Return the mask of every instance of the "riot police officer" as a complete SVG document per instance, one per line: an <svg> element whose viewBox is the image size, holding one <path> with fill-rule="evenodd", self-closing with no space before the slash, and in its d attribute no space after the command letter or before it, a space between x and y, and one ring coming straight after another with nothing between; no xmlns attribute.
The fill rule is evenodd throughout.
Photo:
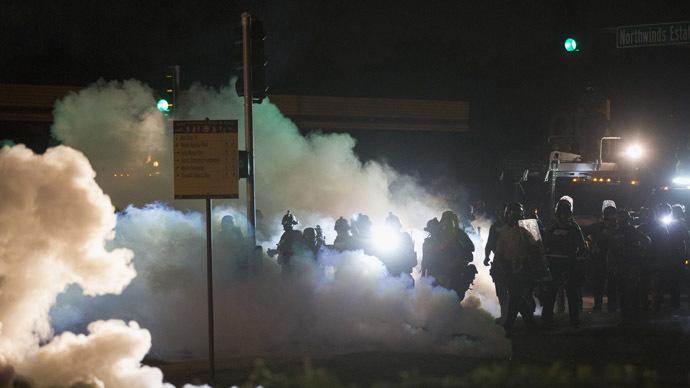
<svg viewBox="0 0 690 388"><path fill-rule="evenodd" d="M304 252L305 246L302 232L293 228L299 223L295 216L288 210L286 214L283 217L281 222L284 230L277 247L277 249L268 251L268 253L272 258L277 252L278 256L278 263L281 267L284 273L290 273L292 270L292 259L296 256Z"/></svg>
<svg viewBox="0 0 690 388"><path fill-rule="evenodd" d="M621 325L629 325L638 323L640 316L640 267L644 259L644 252L652 240L632 225L632 217L628 211L618 210L616 214L618 227L613 232L608 257L613 269L616 273L616 279L617 291L621 313Z"/></svg>
<svg viewBox="0 0 690 388"><path fill-rule="evenodd" d="M387 230L387 234L391 237L390 246L379 246L376 253L378 257L386 267L390 275L396 277L402 274L410 275L413 269L417 264L417 256L414 250L414 244L412 239L408 233L402 231L403 226L399 218L392 213L389 213L384 224Z"/></svg>
<svg viewBox="0 0 690 388"><path fill-rule="evenodd" d="M591 243L592 251L590 270L594 301L593 313L598 313L602 312L604 289L608 297L607 311L611 313L615 312L618 307L615 279L615 272L608 261L608 255L612 239L613 232L618 225L616 215L617 209L613 206L606 206L602 212L602 220L585 229L585 234Z"/></svg>
<svg viewBox="0 0 690 388"><path fill-rule="evenodd" d="M364 214L360 213L352 219L352 233L353 249L360 249L364 251L364 253L371 256L375 256L375 237L372 230L372 224L369 217Z"/></svg>
<svg viewBox="0 0 690 388"><path fill-rule="evenodd" d="M651 287L651 295L653 311L658 312L660 308L666 286L665 282L667 281L670 262L673 250L669 232L669 226L671 222L671 206L666 203L658 203L654 209L654 220L649 224L641 225L639 229L650 237L651 241L646 251L646 264L641 275ZM644 298L647 299L647 293L646 289Z"/></svg>
<svg viewBox="0 0 690 388"><path fill-rule="evenodd" d="M485 258L483 262L485 266L491 265L490 274L495 285L496 293L499 303L501 316L498 321L502 321L507 316L507 296L508 292L505 282L506 271L505 267L505 263L503 263L494 255L493 263L491 263L490 256L492 252L496 253L498 238L502 229L505 225L505 221L504 217L506 204L503 204L496 209L496 221L491 224L485 247Z"/></svg>
<svg viewBox="0 0 690 388"><path fill-rule="evenodd" d="M530 298L535 282L533 275L528 268L529 255L544 255L543 245L533 237L531 233L519 225L519 220L524 219L524 211L522 205L518 203L511 203L506 207L505 216L505 224L499 236L494 260L503 260L506 264L506 284L508 292L507 302L508 304L507 315L503 324L507 336L512 336L513 328L518 312L522 315L524 321L529 329L535 329L537 325L533 315L533 307L525 301Z"/></svg>
<svg viewBox="0 0 690 388"><path fill-rule="evenodd" d="M440 223L436 217L428 221L424 230L430 234L425 239L422 246L423 251L422 255L421 272L422 276L435 276L440 272L437 268L440 261L440 255L442 248L440 241Z"/></svg>
<svg viewBox="0 0 690 388"><path fill-rule="evenodd" d="M558 287L564 288L568 302L568 309L571 327L575 328L579 327L579 314L581 306L581 301L579 289L584 281L584 263L582 259L585 253L585 241L579 225L572 219L572 205L568 200L560 199L556 207L556 218L550 222L545 235L545 247L550 270L553 280L550 286L546 288L546 292L542 314L542 327L551 328L553 324L553 311Z"/></svg>
<svg viewBox="0 0 690 388"><path fill-rule="evenodd" d="M334 229L337 234L333 244L333 248L339 251L351 250L354 249L353 240L352 236L350 233L351 228L347 220L341 216L335 223Z"/></svg>

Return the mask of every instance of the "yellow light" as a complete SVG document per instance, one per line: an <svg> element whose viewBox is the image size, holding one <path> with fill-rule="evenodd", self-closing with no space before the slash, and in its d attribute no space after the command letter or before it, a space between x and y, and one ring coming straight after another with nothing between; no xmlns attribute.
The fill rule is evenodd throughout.
<svg viewBox="0 0 690 388"><path fill-rule="evenodd" d="M114 174L115 177L117 177L117 174Z"/></svg>
<svg viewBox="0 0 690 388"><path fill-rule="evenodd" d="M686 260L685 263L687 266L689 264L689 260Z"/></svg>
<svg viewBox="0 0 690 388"><path fill-rule="evenodd" d="M578 178L574 178L573 177L572 182L577 182L578 180Z"/></svg>
<svg viewBox="0 0 690 388"><path fill-rule="evenodd" d="M152 176L151 172L150 174L149 172L149 176Z"/></svg>
<svg viewBox="0 0 690 388"><path fill-rule="evenodd" d="M606 182L607 180L607 182L611 182L611 178L607 178Z"/></svg>
<svg viewBox="0 0 690 388"><path fill-rule="evenodd" d="M129 175L131 174L126 174L127 177L131 176Z"/></svg>
<svg viewBox="0 0 690 388"><path fill-rule="evenodd" d="M120 177L124 176L122 175L124 174L120 174Z"/></svg>
<svg viewBox="0 0 690 388"><path fill-rule="evenodd" d="M153 164L154 167L158 167L159 166L159 162L158 161L154 161Z"/></svg>

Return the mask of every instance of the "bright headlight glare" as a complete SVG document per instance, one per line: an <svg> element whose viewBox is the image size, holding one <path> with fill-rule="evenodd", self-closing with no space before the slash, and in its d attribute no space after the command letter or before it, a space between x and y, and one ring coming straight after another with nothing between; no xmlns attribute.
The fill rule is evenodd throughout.
<svg viewBox="0 0 690 388"><path fill-rule="evenodd" d="M673 220L674 219L670 216L665 216L662 220L663 223L666 224L670 224Z"/></svg>
<svg viewBox="0 0 690 388"><path fill-rule="evenodd" d="M690 177L676 177L672 180L674 184L683 185L690 185Z"/></svg>
<svg viewBox="0 0 690 388"><path fill-rule="evenodd" d="M628 157L635 159L636 159L642 156L643 152L643 150L641 146L637 145L633 145L628 148L626 153Z"/></svg>

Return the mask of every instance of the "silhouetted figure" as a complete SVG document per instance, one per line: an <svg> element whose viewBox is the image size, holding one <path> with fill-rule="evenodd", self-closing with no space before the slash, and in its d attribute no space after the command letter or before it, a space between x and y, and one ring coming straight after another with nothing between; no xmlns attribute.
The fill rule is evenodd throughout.
<svg viewBox="0 0 690 388"><path fill-rule="evenodd" d="M385 266L391 276L397 277L403 274L410 276L413 269L417 264L417 258L413 241L408 233L402 231L403 226L398 217L390 212L385 221L384 231L383 236L378 238L386 238L386 241L377 244L377 248L376 255Z"/></svg>
<svg viewBox="0 0 690 388"><path fill-rule="evenodd" d="M507 315L503 324L507 337L512 336L513 328L518 312L522 315L524 322L529 329L536 329L537 325L533 315L533 307L525 302L531 295L535 282L534 275L529 268L529 256L534 255L544 255L544 248L540 241L536 240L529 231L519 225L518 221L524 218L524 213L522 205L518 203L511 203L506 207L505 216L505 224L498 238L495 259L506 263L506 283L508 291L508 304Z"/></svg>
<svg viewBox="0 0 690 388"><path fill-rule="evenodd" d="M496 221L491 224L485 247L485 258L483 262L485 266L491 265L490 274L495 285L496 293L499 302L500 310L499 322L503 322L507 314L507 300L508 292L506 284L506 263L501 262L500 258L495 256L499 235L505 224L504 216L506 204L503 204L496 209ZM493 262L491 262L490 256L493 251L494 257Z"/></svg>
<svg viewBox="0 0 690 388"><path fill-rule="evenodd" d="M648 277L651 293L652 307L653 311L658 312L660 308L669 275L668 273L673 249L669 231L669 226L671 222L671 206L666 203L659 203L654 208L654 217L651 223L641 225L639 229L649 237L651 241L646 251L646 258L647 266L643 269L648 272L641 275Z"/></svg>
<svg viewBox="0 0 690 388"><path fill-rule="evenodd" d="M347 220L341 216L335 223L334 229L337 234L333 244L333 248L339 251L351 250L354 249L354 243L353 238L350 232L351 228Z"/></svg>
<svg viewBox="0 0 690 388"><path fill-rule="evenodd" d="M553 279L551 285L547 287L542 314L542 326L548 328L553 327L553 311L555 303L557 290L562 287L565 291L568 302L568 309L571 327L579 327L579 314L581 307L581 298L579 290L584 281L584 263L581 259L586 252L585 240L578 224L573 220L571 202L563 199L558 202L556 209L556 216L547 229L544 244L551 274Z"/></svg>
<svg viewBox="0 0 690 388"><path fill-rule="evenodd" d="M242 229L235 224L234 216L230 215L226 215L221 220L221 230L219 236L222 241L223 246L227 247L228 252L225 252L230 260L229 269L234 275L243 276L248 273L248 262L247 243Z"/></svg>
<svg viewBox="0 0 690 388"><path fill-rule="evenodd" d="M621 313L621 325L634 325L640 322L640 265L645 259L645 251L651 242L650 238L632 225L632 216L626 210L618 210L616 214L618 226L614 231L612 237L612 243L609 250L609 260L616 274L617 291Z"/></svg>
<svg viewBox="0 0 690 388"><path fill-rule="evenodd" d="M602 313L604 289L608 299L607 310L610 314L618 310L618 298L616 290L616 285L615 272L612 265L608 261L608 255L612 242L613 232L618 226L616 217L617 209L612 206L608 206L603 209L602 216L602 220L592 225L585 229L584 233L591 243L591 252L590 275L593 293L594 301L593 313Z"/></svg>
<svg viewBox="0 0 690 388"><path fill-rule="evenodd" d="M435 278L434 285L439 285L456 292L462 301L466 292L471 285L477 272L475 265L469 264L473 259L474 246L466 233L458 227L457 215L450 211L445 211L438 225L438 231L431 232L431 238L426 241L427 246L425 255L429 257L425 266L427 273ZM427 227L435 228L434 223Z"/></svg>
<svg viewBox="0 0 690 388"><path fill-rule="evenodd" d="M277 252L278 256L278 264L282 266L283 273L288 273L292 272L292 261L294 257L300 254L303 254L306 248L303 237L302 232L293 229L298 222L288 209L282 220L282 224L284 231L278 244L277 249L268 251L269 256L273 257Z"/></svg>

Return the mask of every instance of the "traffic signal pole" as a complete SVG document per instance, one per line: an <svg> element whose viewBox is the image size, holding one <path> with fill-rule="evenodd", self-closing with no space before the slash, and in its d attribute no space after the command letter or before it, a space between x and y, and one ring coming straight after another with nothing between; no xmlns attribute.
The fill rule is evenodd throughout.
<svg viewBox="0 0 690 388"><path fill-rule="evenodd" d="M256 243L255 236L256 217L255 204L254 173L254 168L253 147L254 143L253 134L253 115L252 111L253 99L252 74L251 51L251 15L245 11L242 15L243 41L244 101L245 121L245 147L248 154L249 169L249 173L246 179L247 212L248 228L248 258L251 273L253 262L252 257Z"/></svg>

